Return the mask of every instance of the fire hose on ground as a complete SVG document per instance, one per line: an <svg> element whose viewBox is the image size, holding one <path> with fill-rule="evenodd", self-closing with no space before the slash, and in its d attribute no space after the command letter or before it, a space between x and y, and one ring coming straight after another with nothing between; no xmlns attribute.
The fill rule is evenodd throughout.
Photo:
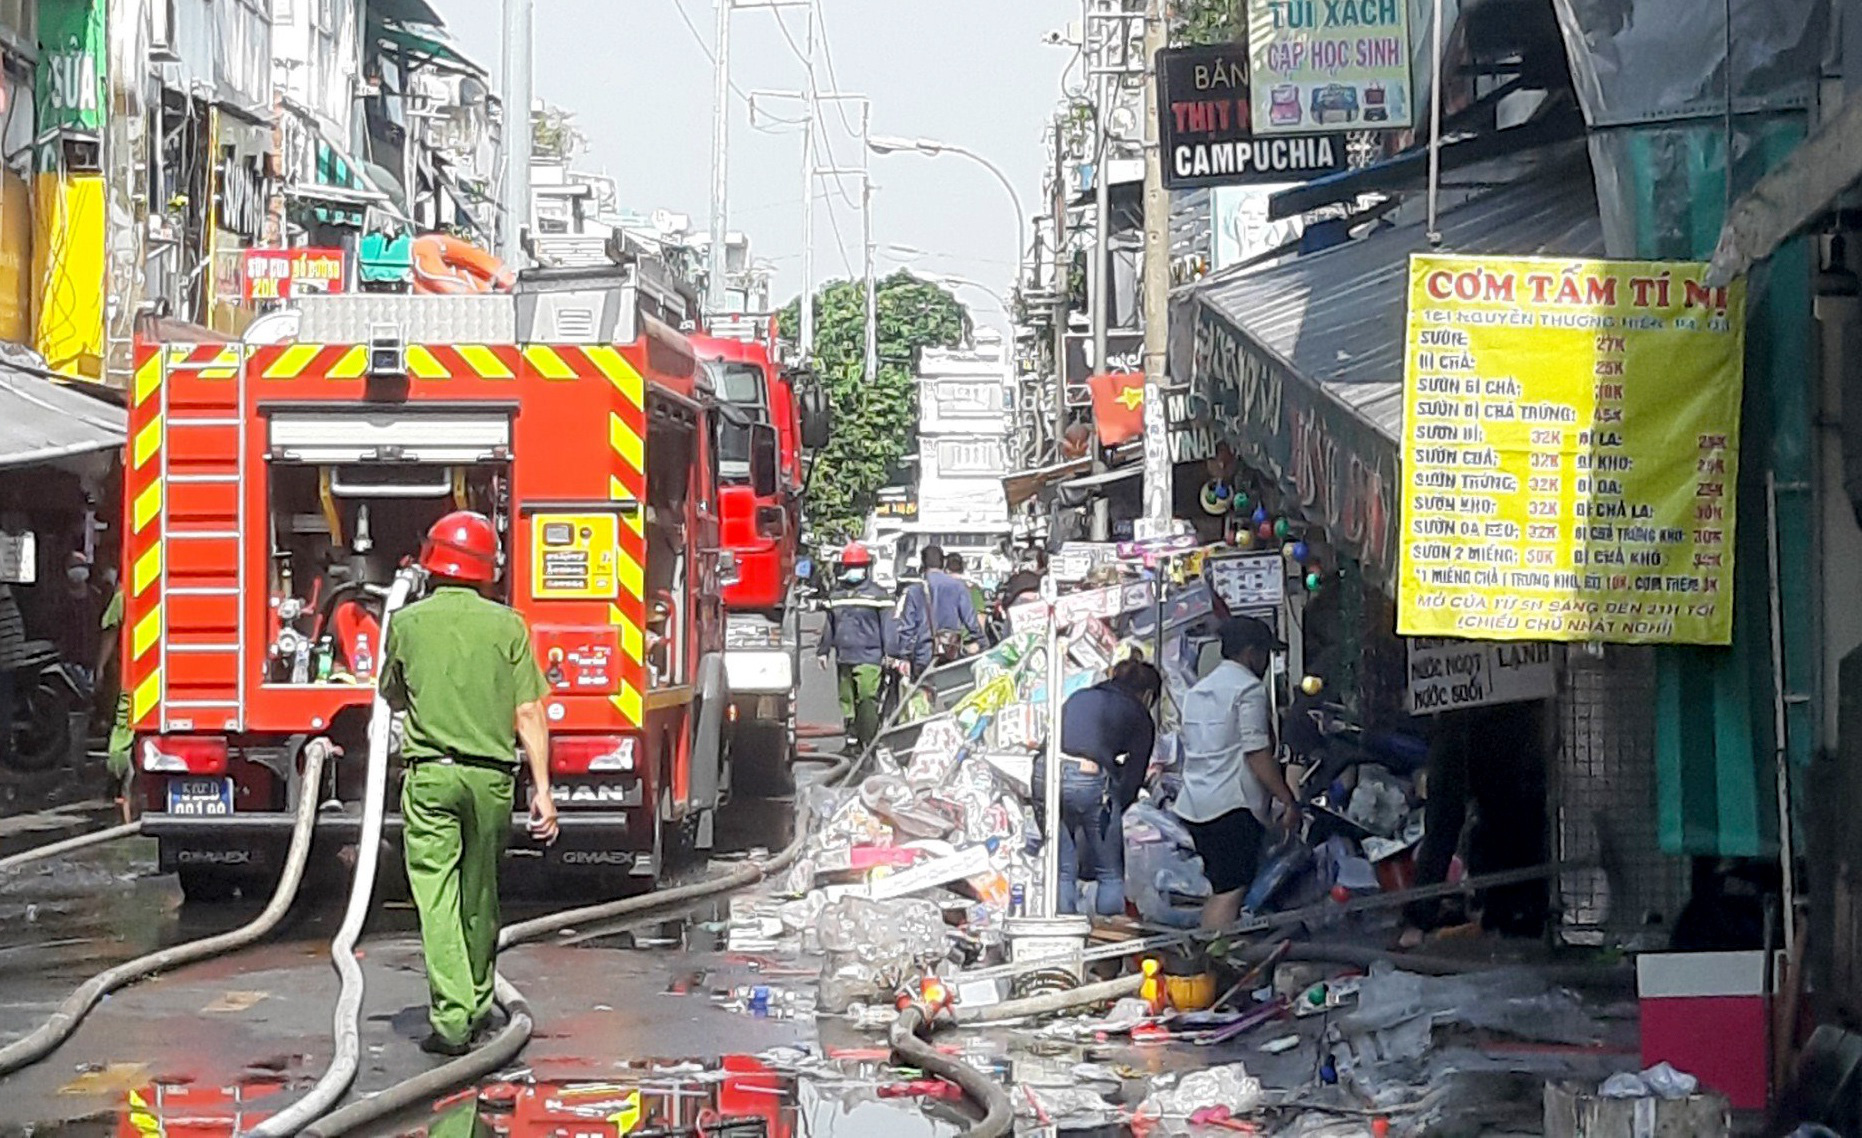
<svg viewBox="0 0 1862 1138"><path fill-rule="evenodd" d="M120 839L140 835L142 824L140 820L55 842L0 859L0 872L8 871L38 861L74 852Z"/></svg>
<svg viewBox="0 0 1862 1138"><path fill-rule="evenodd" d="M523 994L499 975L494 998L509 1016L506 1025L480 1049L325 1115L352 1083L359 1058L359 1025L363 983L354 950L372 894L384 807L390 718L378 697L372 716L365 810L356 873L344 921L332 945L332 960L344 981L335 1016L336 1052L330 1067L305 1097L248 1133L255 1135L335 1136L369 1125L494 1073L519 1054L534 1031L534 1016ZM0 1076L38 1061L64 1042L103 996L148 975L241 949L264 937L284 918L301 883L313 835L323 766L334 751L329 740L318 737L305 746L303 782L283 871L269 904L254 920L232 931L158 951L108 969L80 985L43 1026L0 1050ZM799 857L811 836L803 831L772 858L745 864L714 879L613 902L566 910L507 927L500 936L499 950L581 924L613 920L699 900L752 885L786 868ZM894 1028L894 1046L901 1059L956 1082L986 1112L983 1122L965 1134L993 1138L1005 1133L1013 1115L1002 1089L979 1070L942 1055L914 1035L904 1038ZM2 870L139 834L139 822L71 838L0 860ZM824 773L823 782L847 781L871 758L875 748L870 744L856 760L844 760ZM413 581L398 576L383 621L405 603ZM1015 1003L1030 1004L1067 996L1083 1001L1088 989ZM925 684L921 676L906 694L907 699ZM887 718L890 729L904 706Z"/></svg>
<svg viewBox="0 0 1862 1138"><path fill-rule="evenodd" d="M321 773L333 747L326 739L313 739L304 749L304 784L307 789L298 802L283 872L268 904L252 921L231 931L157 951L104 970L80 985L40 1028L0 1049L0 1076L43 1059L74 1032L84 1017L105 995L151 974L241 949L261 939L277 926L295 898L307 861L316 814ZM58 843L6 860L9 865L69 851L138 832L134 824L108 830Z"/></svg>
<svg viewBox="0 0 1862 1138"><path fill-rule="evenodd" d="M494 1074L523 1050L534 1029L534 1017L523 995L501 975L496 976L496 1000L510 1018L503 1028L474 1051L335 1111L302 1128L305 1138L332 1138L370 1126ZM607 922L704 899L754 884L790 866L806 847L810 834L799 831L789 845L768 859L748 863L713 879L616 901L557 912L503 928L499 941L499 951L580 925ZM992 1118L996 1107L985 1097L985 1089L1001 1096L1000 1088L980 1072L939 1055L941 1067L962 1067L970 1084L958 1082ZM821 782L843 784L853 778L874 755L876 745L868 745L856 759L840 761L823 773ZM896 721L906 700L925 684L925 675L917 679L884 725L889 729ZM1000 1135L1003 1129L969 1131L974 1135Z"/></svg>
<svg viewBox="0 0 1862 1138"><path fill-rule="evenodd" d="M307 1093L294 1104L261 1123L250 1132L256 1138L282 1138L299 1133L304 1126L327 1112L346 1092L354 1078L360 1059L360 1018L365 982L354 952L372 899L384 820L388 761L392 731L392 713L380 692L375 694L371 715L363 813L356 866L345 916L331 945L331 960L341 977L341 988L333 1018L334 1052L330 1066ZM385 644L391 619L407 602L419 577L417 569L399 570L383 607L380 636Z"/></svg>

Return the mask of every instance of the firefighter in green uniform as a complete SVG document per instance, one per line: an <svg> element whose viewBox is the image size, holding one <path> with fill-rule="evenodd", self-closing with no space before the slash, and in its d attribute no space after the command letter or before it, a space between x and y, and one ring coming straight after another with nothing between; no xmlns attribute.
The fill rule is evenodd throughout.
<svg viewBox="0 0 1862 1138"><path fill-rule="evenodd" d="M531 776L529 831L538 841L553 842L558 828L548 775L547 689L521 615L481 594L497 576L498 538L488 518L461 510L444 517L430 529L419 561L430 577L431 594L391 618L378 685L391 708L405 713L402 753L406 769L402 794L403 830L407 874L419 918L430 993L430 1034L420 1046L432 1054L463 1055L487 1024L492 1007L495 955L499 929L498 869L510 826L517 769L516 744L521 742Z"/></svg>
<svg viewBox="0 0 1862 1138"><path fill-rule="evenodd" d="M861 754L876 736L879 722L879 699L887 658L895 651L897 638L893 617L893 599L870 576L872 557L864 545L854 542L845 547L840 558L841 576L828 601L826 627L818 644L817 661L825 669L830 649L836 658L841 708L851 754Z"/></svg>

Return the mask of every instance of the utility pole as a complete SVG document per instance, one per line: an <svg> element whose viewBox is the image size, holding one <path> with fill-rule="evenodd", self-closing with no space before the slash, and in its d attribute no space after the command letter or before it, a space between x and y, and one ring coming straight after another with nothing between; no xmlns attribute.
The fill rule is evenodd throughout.
<svg viewBox="0 0 1862 1138"><path fill-rule="evenodd" d="M716 11L714 54L714 96L712 141L713 145L710 238L707 262L707 283L706 306L709 316L721 313L726 306L726 264L728 173L728 102L730 94L729 53L730 19L734 0L714 0Z"/></svg>
<svg viewBox="0 0 1862 1138"><path fill-rule="evenodd" d="M879 363L877 337L877 309L874 230L872 205L873 189L870 177L862 177L862 201L864 260L864 295L865 309L864 332L864 379L869 388L876 380Z"/></svg>
<svg viewBox="0 0 1862 1138"><path fill-rule="evenodd" d="M503 222L500 228L500 256L512 269L524 264L523 235L530 222L533 82L533 46L534 0L504 0L504 53L503 57L504 101L503 143L505 168Z"/></svg>
<svg viewBox="0 0 1862 1138"><path fill-rule="evenodd" d="M1163 0L1147 0L1144 42L1145 85L1144 144L1144 248L1142 273L1144 333L1143 369L1144 377L1144 512L1136 537L1161 536L1169 531L1173 510L1173 470L1168 451L1168 422L1164 382L1168 344L1169 290L1169 196L1163 185L1158 127L1158 91L1157 56L1167 45L1168 28Z"/></svg>
<svg viewBox="0 0 1862 1138"><path fill-rule="evenodd" d="M1055 462L1061 461L1062 441L1067 424L1066 371L1067 364L1066 353L1068 323L1070 308L1070 266L1067 261L1068 227L1065 120L1058 117L1054 120L1053 190L1054 198L1052 248L1053 269L1054 377L1052 434Z"/></svg>
<svg viewBox="0 0 1862 1138"><path fill-rule="evenodd" d="M859 106L861 150L864 156L871 115L871 99L862 93L821 92L816 85L812 59L814 31L814 8L812 0L806 0L810 12L808 86L800 91L756 89L748 95L753 115L758 100L801 100L807 109L805 118L802 274L800 305L800 356L805 361L812 358L816 325L813 262L814 209L817 180L823 177L857 177L866 185L869 170L864 160L860 167L818 166L817 131L821 129L821 106L823 102L852 102ZM870 279L873 253L870 220L866 228L867 266L866 276ZM740 3L736 7L787 7L795 0L775 0L770 3L753 5ZM871 213L869 195L863 199L864 213Z"/></svg>
<svg viewBox="0 0 1862 1138"><path fill-rule="evenodd" d="M811 361L813 356L816 318L814 295L813 244L816 175L815 135L819 96L813 57L815 34L816 7L812 2L808 6L806 31L808 112L805 117L803 166L804 178L802 229L800 315L800 356L803 363Z"/></svg>

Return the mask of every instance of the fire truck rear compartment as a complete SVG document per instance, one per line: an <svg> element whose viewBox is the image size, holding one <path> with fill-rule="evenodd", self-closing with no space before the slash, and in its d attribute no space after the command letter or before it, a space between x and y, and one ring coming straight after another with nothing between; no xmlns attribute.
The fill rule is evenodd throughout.
<svg viewBox="0 0 1862 1138"><path fill-rule="evenodd" d="M447 512L472 509L495 519L507 545L508 465L501 463L449 466L427 465L320 465L274 462L270 467L270 605L273 620L265 670L266 683L349 683L370 681L378 664L380 604L397 565L419 553L426 530Z"/></svg>

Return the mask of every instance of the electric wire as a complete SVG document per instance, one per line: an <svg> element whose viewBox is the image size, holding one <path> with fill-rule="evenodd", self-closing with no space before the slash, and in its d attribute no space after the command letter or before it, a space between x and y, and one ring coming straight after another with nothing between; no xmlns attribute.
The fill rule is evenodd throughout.
<svg viewBox="0 0 1862 1138"><path fill-rule="evenodd" d="M712 48L690 16L681 0L668 0L705 58L715 66L716 56ZM733 80L729 80L729 87L746 105L754 109L754 100ZM795 126L804 124L806 120L789 119L765 113L769 121L781 125ZM750 125L764 133L784 133L768 130L758 126L753 115Z"/></svg>

